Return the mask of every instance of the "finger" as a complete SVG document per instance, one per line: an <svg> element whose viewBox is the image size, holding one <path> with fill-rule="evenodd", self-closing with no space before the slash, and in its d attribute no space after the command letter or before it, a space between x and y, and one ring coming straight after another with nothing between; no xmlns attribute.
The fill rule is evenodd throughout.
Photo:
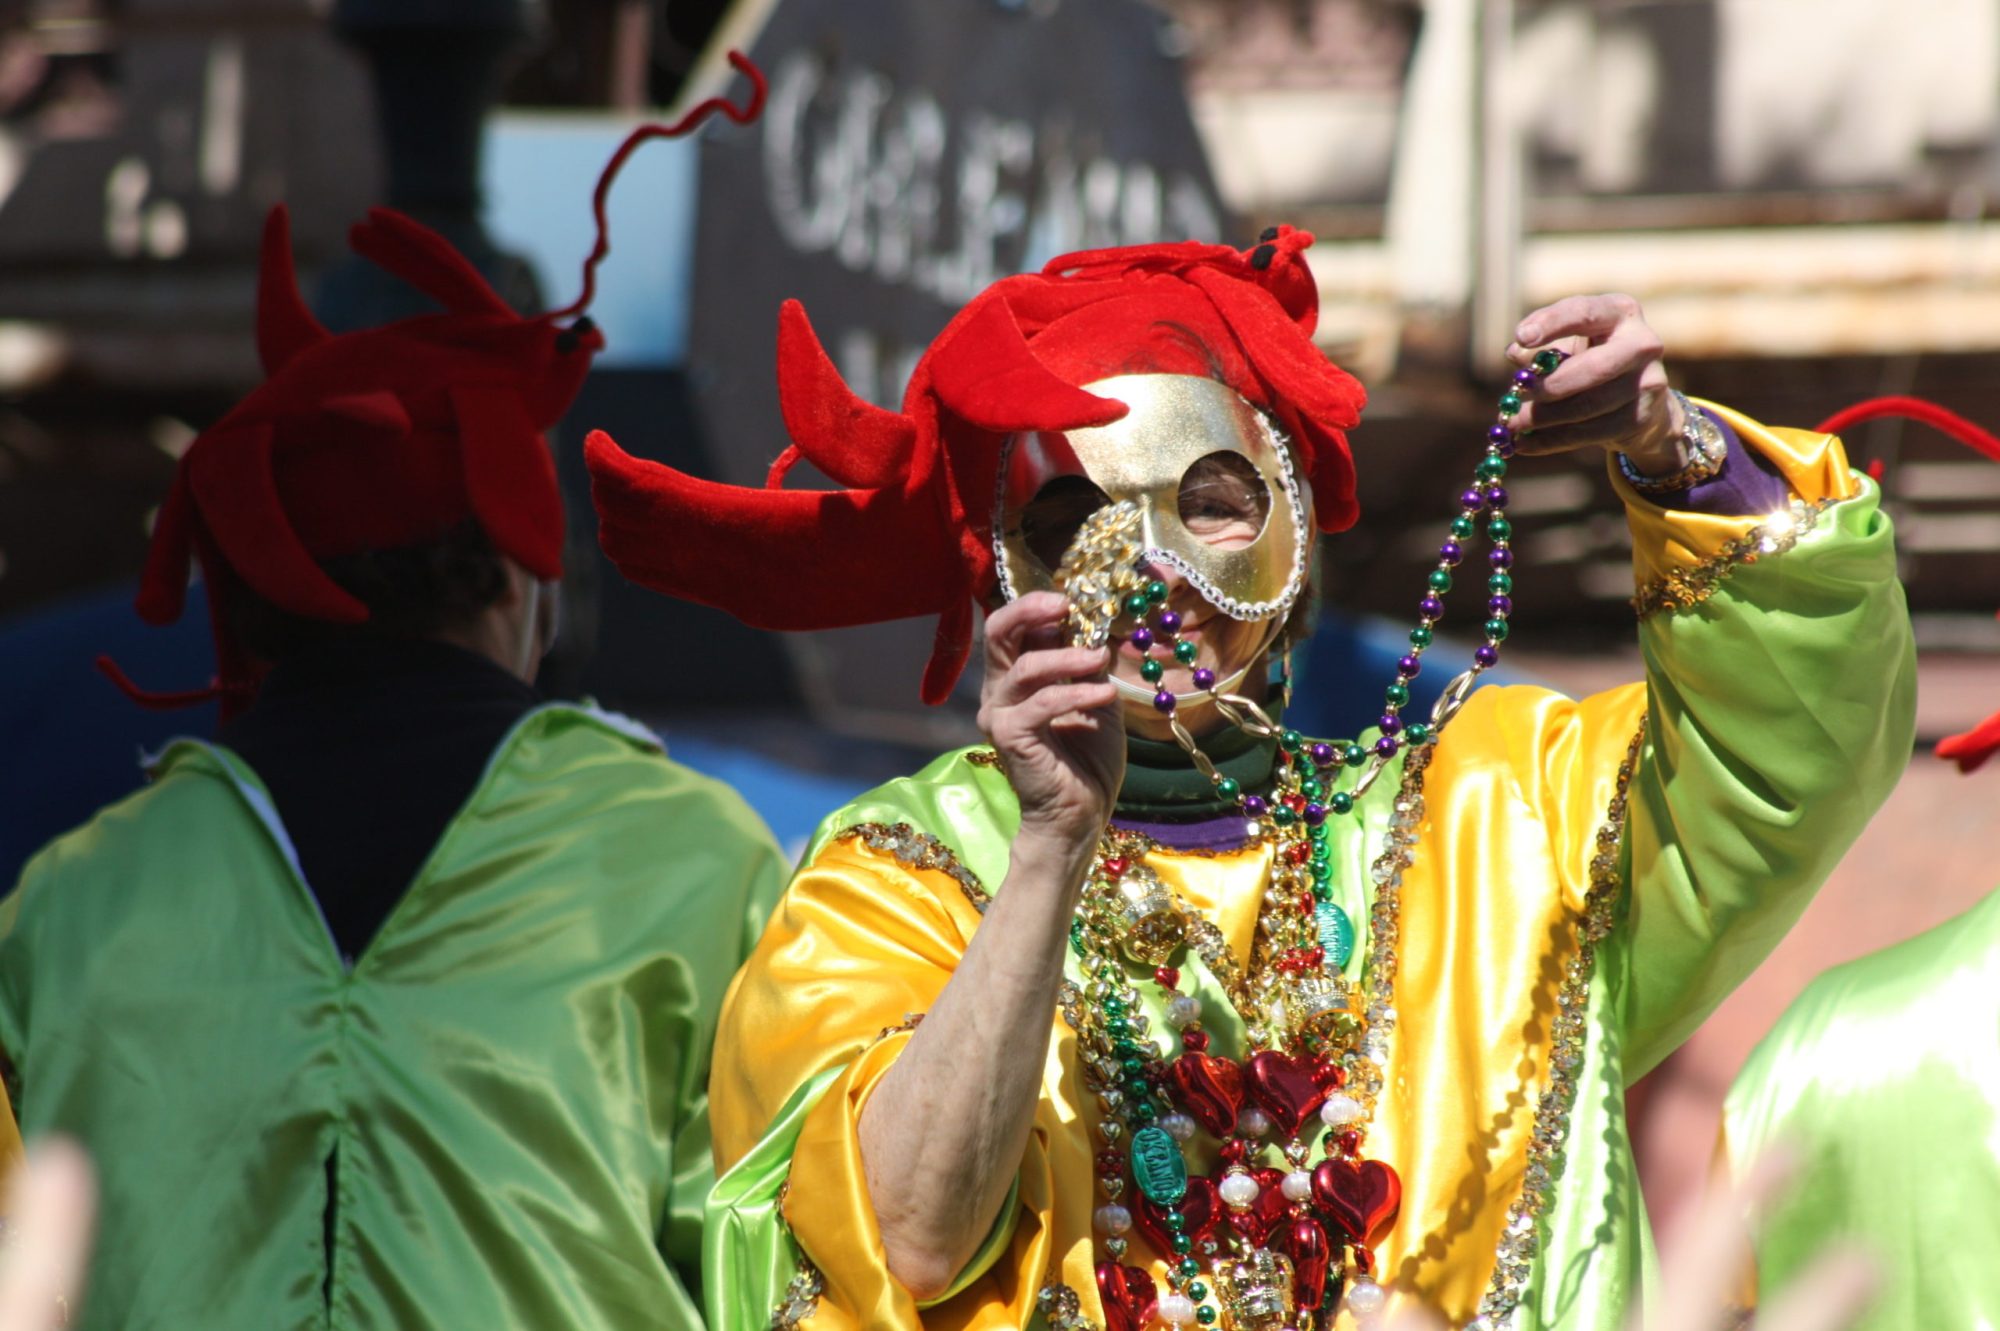
<svg viewBox="0 0 2000 1331"><path fill-rule="evenodd" d="M1622 320L1642 318L1642 310L1635 298L1620 293L1569 297L1532 312L1522 319L1515 330L1515 342L1524 346L1539 346L1563 337L1578 336L1594 341L1608 336Z"/></svg>
<svg viewBox="0 0 2000 1331"><path fill-rule="evenodd" d="M1050 686L1039 691L1005 713L1009 723L1025 730L1039 729L1071 713L1085 713L1113 706L1117 696L1115 686L1108 680Z"/></svg>
<svg viewBox="0 0 2000 1331"><path fill-rule="evenodd" d="M81 1150L67 1141L55 1140L36 1144L14 1182L10 1219L12 1241L0 1259L0 1327L40 1330L57 1325L57 1309L79 1299L94 1216L96 1191L91 1166Z"/></svg>
<svg viewBox="0 0 2000 1331"><path fill-rule="evenodd" d="M995 688L992 704L1003 707L1015 705L1042 689L1053 684L1102 676L1110 664L1109 648L1065 648L1031 651L1019 656Z"/></svg>
<svg viewBox="0 0 2000 1331"><path fill-rule="evenodd" d="M1578 450L1588 447L1617 448L1629 446L1648 432L1648 423L1666 421L1666 405L1658 399L1667 391L1663 385L1657 388L1642 388L1638 396L1619 408L1599 416L1569 424L1542 427L1515 440L1516 452L1528 455L1546 455Z"/></svg>
<svg viewBox="0 0 2000 1331"><path fill-rule="evenodd" d="M1535 430L1590 420L1612 413L1627 412L1640 399L1653 365L1635 366L1619 376L1583 387L1571 394L1547 400L1534 400L1526 403L1516 415L1513 424L1517 440ZM1664 374L1652 375L1661 391L1665 389Z"/></svg>
<svg viewBox="0 0 2000 1331"><path fill-rule="evenodd" d="M1746 1214L1766 1201L1796 1173L1794 1158L1782 1149L1766 1155L1752 1166L1739 1186L1713 1188L1673 1226L1670 1242L1662 1245L1662 1297L1655 1327L1686 1331L1711 1327L1751 1258ZM1627 1331L1641 1331L1641 1308L1632 1309Z"/></svg>
<svg viewBox="0 0 2000 1331"><path fill-rule="evenodd" d="M1871 1254L1844 1245L1824 1252L1788 1286L1785 1293L1757 1316L1759 1331L1841 1331L1856 1324L1871 1302L1880 1282L1880 1265Z"/></svg>
<svg viewBox="0 0 2000 1331"><path fill-rule="evenodd" d="M1051 591L1035 591L1008 603L992 614L986 621L984 638L989 674L998 674L1008 668L1022 649L1024 636L1032 631L1060 621L1068 604L1061 594Z"/></svg>
<svg viewBox="0 0 2000 1331"><path fill-rule="evenodd" d="M1581 347L1532 387L1528 395L1536 401L1547 402L1562 400L1661 363L1665 347L1656 332L1642 321L1632 321L1622 325L1600 343Z"/></svg>

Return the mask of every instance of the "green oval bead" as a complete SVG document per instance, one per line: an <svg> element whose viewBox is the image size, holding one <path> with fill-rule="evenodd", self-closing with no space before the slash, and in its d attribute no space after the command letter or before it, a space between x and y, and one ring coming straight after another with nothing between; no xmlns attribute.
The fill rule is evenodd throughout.
<svg viewBox="0 0 2000 1331"><path fill-rule="evenodd" d="M1224 776L1216 782L1217 793L1225 799L1235 799L1240 793L1240 783L1234 778Z"/></svg>
<svg viewBox="0 0 2000 1331"><path fill-rule="evenodd" d="M1129 1153L1134 1180L1148 1199L1163 1206L1175 1206L1186 1195L1188 1174L1185 1160L1174 1138L1158 1126L1146 1126L1133 1134Z"/></svg>
<svg viewBox="0 0 2000 1331"><path fill-rule="evenodd" d="M1511 537L1513 529L1511 521L1505 518L1497 516L1489 519L1487 526L1487 536L1494 541L1505 541Z"/></svg>
<svg viewBox="0 0 2000 1331"><path fill-rule="evenodd" d="M1172 653L1176 660L1183 665L1192 665L1196 659L1199 648L1192 642L1184 640L1176 643Z"/></svg>
<svg viewBox="0 0 2000 1331"><path fill-rule="evenodd" d="M1168 586L1162 581L1155 580L1148 582L1143 593L1150 602L1157 604L1164 602L1168 595Z"/></svg>
<svg viewBox="0 0 2000 1331"><path fill-rule="evenodd" d="M1432 571L1427 578L1427 584L1433 591L1442 592L1450 590L1452 583L1452 576L1448 570L1440 568Z"/></svg>
<svg viewBox="0 0 2000 1331"><path fill-rule="evenodd" d="M1429 626L1420 625L1409 632L1409 640L1413 646L1423 648L1431 645L1434 637L1433 631Z"/></svg>
<svg viewBox="0 0 2000 1331"><path fill-rule="evenodd" d="M1157 683L1163 676L1165 667L1162 662L1151 658L1147 658L1141 662L1140 671L1142 678L1149 682Z"/></svg>
<svg viewBox="0 0 2000 1331"><path fill-rule="evenodd" d="M1407 705L1410 699L1409 689L1405 685L1398 683L1387 686L1384 691L1385 699L1390 705L1397 707Z"/></svg>
<svg viewBox="0 0 2000 1331"><path fill-rule="evenodd" d="M1328 902L1319 902L1315 908L1317 928L1321 947L1325 950L1327 960L1337 969L1344 967L1352 956L1356 941L1356 932L1350 919L1344 910Z"/></svg>
<svg viewBox="0 0 2000 1331"><path fill-rule="evenodd" d="M1503 641L1508 637L1509 625L1505 619L1493 618L1484 622L1483 629L1488 639L1492 641Z"/></svg>
<svg viewBox="0 0 2000 1331"><path fill-rule="evenodd" d="M1328 806L1334 813L1343 814L1351 812L1355 802L1352 794L1345 791L1334 792L1328 802Z"/></svg>
<svg viewBox="0 0 2000 1331"><path fill-rule="evenodd" d="M1359 767L1367 760L1368 750L1357 743L1351 743L1342 751L1342 762L1349 767Z"/></svg>
<svg viewBox="0 0 2000 1331"><path fill-rule="evenodd" d="M1423 723L1413 723L1405 727L1404 736L1407 745L1416 746L1426 743L1431 737L1430 727Z"/></svg>
<svg viewBox="0 0 2000 1331"><path fill-rule="evenodd" d="M1513 591L1514 580L1510 574L1502 572L1493 574L1488 578L1487 585L1490 594L1501 595L1509 594Z"/></svg>
<svg viewBox="0 0 2000 1331"><path fill-rule="evenodd" d="M1460 540L1468 539L1474 534L1476 527L1474 519L1462 514L1458 517L1453 519L1450 525L1450 532L1453 537Z"/></svg>
<svg viewBox="0 0 2000 1331"><path fill-rule="evenodd" d="M1124 598L1123 607L1127 613L1136 617L1143 617L1151 608L1151 602L1141 593L1134 593Z"/></svg>

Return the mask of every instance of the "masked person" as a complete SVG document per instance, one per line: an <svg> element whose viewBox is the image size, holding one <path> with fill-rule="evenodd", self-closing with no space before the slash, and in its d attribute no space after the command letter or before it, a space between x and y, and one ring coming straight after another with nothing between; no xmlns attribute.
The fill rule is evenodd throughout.
<svg viewBox="0 0 2000 1331"><path fill-rule="evenodd" d="M518 318L437 234L380 211L353 232L354 249L434 299L445 311L358 333L329 336L299 300L282 211L267 227L257 333L268 380L186 450L158 522L138 609L155 623L176 617L194 559L210 587L225 717L219 743L179 740L151 761L149 786L43 850L0 908L0 1033L25 1131L69 1133L90 1150L103 1174L103 1225L81 1327L698 1327L700 1210L712 1173L704 1091L718 1002L785 877L770 834L735 793L670 761L643 726L590 706L543 701L533 681L555 631L564 517L545 431L565 413L603 339L585 319Z"/></svg>
<svg viewBox="0 0 2000 1331"><path fill-rule="evenodd" d="M1076 254L989 287L930 343L897 414L848 393L794 304L780 321L779 392L793 443L763 491L715 485L628 457L600 434L587 444L605 548L629 577L769 627L801 630L936 612L941 622L923 694L943 698L968 657L973 603L987 606L980 719L988 740L869 793L827 818L726 1005L711 1091L720 1168L707 1239L710 1317L724 1326L1309 1328L1373 1318L1391 1300L1432 1306L1456 1325L1612 1327L1646 1278L1648 1243L1620 1106L1624 1087L1682 1039L1780 936L1896 777L1912 728L1912 651L1886 521L1833 440L1670 399L1656 341L1624 298L1576 298L1524 321L1518 371L1418 605L1411 652L1388 682L1378 729L1319 743L1283 729L1283 653L1307 590L1311 540L1357 519L1348 442L1363 392L1311 343L1318 302L1301 232L1278 227L1250 250L1186 243ZM1517 568L1506 511L1507 452L1589 445L1623 450L1615 478L1634 529L1648 680L1577 702L1533 688L1470 688L1500 654ZM1426 717L1401 714L1455 580L1477 600L1475 669ZM798 456L846 488L818 493L775 486Z"/></svg>
<svg viewBox="0 0 2000 1331"><path fill-rule="evenodd" d="M2000 1325L2000 1139L2000 1003L2000 892L1956 918L1916 936L1830 970L1808 986L1761 1042L1738 1075L1724 1105L1724 1157L1738 1167L1777 1147L1797 1156L1799 1187L1759 1210L1754 1226L1757 1287L1781 1293L1795 1286L1826 1243L1843 1240L1877 1254L1883 1271L1882 1290L1862 1325L1889 1331ZM1937 426L2000 462L2000 439L1945 411L1915 399L1883 399L1843 411L1830 425L1884 415L1908 415ZM1936 752L1971 773L2000 749L2000 712L1965 733L1939 742Z"/></svg>

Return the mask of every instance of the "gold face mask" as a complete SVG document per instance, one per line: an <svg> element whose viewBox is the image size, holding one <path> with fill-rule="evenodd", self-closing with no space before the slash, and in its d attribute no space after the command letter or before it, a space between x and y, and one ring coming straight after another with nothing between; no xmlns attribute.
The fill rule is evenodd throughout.
<svg viewBox="0 0 2000 1331"><path fill-rule="evenodd" d="M1201 596L1232 619L1283 623L1307 582L1313 521L1309 498L1299 482L1290 451L1267 418L1228 386L1206 377L1170 374L1112 376L1083 386L1088 392L1128 403L1129 414L1109 426L1012 437L1003 450L994 541L1000 584L1007 599L1054 586L1054 570L1034 548L1037 542L1024 520L1032 502L1066 480L1078 492L1075 517L1080 521L1100 499L1133 501L1141 512L1140 538L1146 561L1178 571ZM1265 491L1263 527L1249 544L1231 549L1202 540L1183 520L1183 488L1197 463L1218 453L1240 457ZM1233 466L1246 479L1242 461Z"/></svg>

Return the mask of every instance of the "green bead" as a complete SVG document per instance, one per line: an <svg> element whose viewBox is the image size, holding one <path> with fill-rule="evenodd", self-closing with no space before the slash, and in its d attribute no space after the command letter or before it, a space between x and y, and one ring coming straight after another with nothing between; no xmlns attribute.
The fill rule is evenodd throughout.
<svg viewBox="0 0 2000 1331"><path fill-rule="evenodd" d="M1441 593L1449 591L1452 585L1452 575L1447 569L1439 568L1432 571L1427 578L1427 583L1431 590Z"/></svg>
<svg viewBox="0 0 2000 1331"><path fill-rule="evenodd" d="M1317 781L1306 781L1301 783L1300 792L1307 800L1318 800L1324 792L1324 786Z"/></svg>
<svg viewBox="0 0 2000 1331"><path fill-rule="evenodd" d="M1188 1176L1185 1160L1178 1144L1165 1130L1149 1125L1133 1133L1129 1149L1130 1161L1135 1182L1148 1199L1163 1206L1175 1206L1186 1194Z"/></svg>
<svg viewBox="0 0 2000 1331"><path fill-rule="evenodd" d="M1176 643L1173 650L1174 659L1183 665L1192 665L1196 660L1198 649L1195 643L1183 640Z"/></svg>
<svg viewBox="0 0 2000 1331"><path fill-rule="evenodd" d="M1450 532L1454 538L1462 541L1472 537L1476 529L1476 523L1472 517L1462 514L1451 521Z"/></svg>
<svg viewBox="0 0 2000 1331"><path fill-rule="evenodd" d="M1433 631L1430 627L1420 625L1412 630L1409 635L1409 641L1416 647L1425 648L1431 645L1434 636Z"/></svg>
<svg viewBox="0 0 2000 1331"><path fill-rule="evenodd" d="M1505 476L1507 469L1507 462L1496 455L1489 454L1481 459L1475 468L1475 476L1484 481L1497 481Z"/></svg>
<svg viewBox="0 0 2000 1331"><path fill-rule="evenodd" d="M1511 575L1503 572L1493 573L1488 579L1487 586L1490 593L1496 595L1506 595L1512 592L1514 583Z"/></svg>
<svg viewBox="0 0 2000 1331"><path fill-rule="evenodd" d="M1199 1280L1191 1281L1186 1287L1185 1294L1192 1300L1199 1302L1206 1299L1208 1295L1207 1285Z"/></svg>
<svg viewBox="0 0 2000 1331"><path fill-rule="evenodd" d="M1496 642L1506 640L1510 628L1506 619L1493 618L1484 622L1483 629L1488 639Z"/></svg>
<svg viewBox="0 0 2000 1331"><path fill-rule="evenodd" d="M1171 1234L1170 1245L1176 1254L1186 1254L1192 1249L1192 1242L1191 1237L1184 1233Z"/></svg>
<svg viewBox="0 0 2000 1331"><path fill-rule="evenodd" d="M1296 816L1290 808L1281 804L1271 810L1272 821L1278 826L1283 827L1291 826L1296 820Z"/></svg>
<svg viewBox="0 0 2000 1331"><path fill-rule="evenodd" d="M1280 737L1282 746L1288 751L1297 752L1304 744L1304 738L1300 732L1287 728L1282 731Z"/></svg>
<svg viewBox="0 0 2000 1331"><path fill-rule="evenodd" d="M1511 522L1503 517L1496 516L1489 519L1487 526L1487 536L1494 541L1505 541L1511 537L1513 529Z"/></svg>
<svg viewBox="0 0 2000 1331"><path fill-rule="evenodd" d="M1352 956L1356 940L1355 930L1350 919L1343 910L1329 902L1321 902L1315 909L1316 924L1321 946L1325 949L1327 958L1336 969L1344 967Z"/></svg>
<svg viewBox="0 0 2000 1331"><path fill-rule="evenodd" d="M1202 1304L1196 1310L1196 1321L1203 1326L1211 1326L1216 1322L1218 1315L1216 1310L1212 1305Z"/></svg>
<svg viewBox="0 0 2000 1331"><path fill-rule="evenodd" d="M1558 353L1552 349L1540 351L1534 358L1534 368L1541 374L1545 375L1551 372L1560 365L1561 359Z"/></svg>
<svg viewBox="0 0 2000 1331"><path fill-rule="evenodd" d="M1136 617L1143 617L1151 608L1151 604L1143 593L1133 593L1125 598L1123 604L1124 610L1129 614Z"/></svg>
<svg viewBox="0 0 2000 1331"><path fill-rule="evenodd" d="M1359 767L1367 760L1368 750L1358 743L1349 743L1342 752L1342 761L1348 767Z"/></svg>
<svg viewBox="0 0 2000 1331"><path fill-rule="evenodd" d="M1165 1220L1166 1227L1171 1231L1177 1232L1184 1229L1186 1223L1185 1216L1177 1211L1167 1213Z"/></svg>
<svg viewBox="0 0 2000 1331"><path fill-rule="evenodd" d="M1517 393L1509 392L1502 395L1499 401L1499 414L1503 416L1513 416L1524 403L1524 398Z"/></svg>
<svg viewBox="0 0 2000 1331"><path fill-rule="evenodd" d="M1384 691L1385 701L1390 705L1399 708L1408 704L1410 697L1409 688L1400 683L1387 686Z"/></svg>
<svg viewBox="0 0 2000 1331"><path fill-rule="evenodd" d="M1333 793L1328 802L1328 806L1335 814L1346 814L1354 808L1354 799L1353 794L1343 791Z"/></svg>
<svg viewBox="0 0 2000 1331"><path fill-rule="evenodd" d="M1419 746L1427 742L1431 736L1430 727L1424 723L1413 723L1406 726L1404 730L1404 738L1408 746Z"/></svg>
<svg viewBox="0 0 2000 1331"><path fill-rule="evenodd" d="M1233 800L1239 796L1241 788L1240 783L1234 778L1225 776L1216 781L1216 792L1225 799Z"/></svg>
<svg viewBox="0 0 2000 1331"><path fill-rule="evenodd" d="M1164 664L1156 659L1148 658L1141 662L1140 671L1142 678L1148 682L1156 683L1160 681L1164 674Z"/></svg>
<svg viewBox="0 0 2000 1331"><path fill-rule="evenodd" d="M1198 1275L1201 1269L1198 1259L1186 1257L1178 1265L1178 1270L1183 1277L1192 1278Z"/></svg>
<svg viewBox="0 0 2000 1331"><path fill-rule="evenodd" d="M1168 595L1168 587L1163 581L1153 580L1148 583L1144 590L1144 594L1148 601L1156 605L1164 602Z"/></svg>

